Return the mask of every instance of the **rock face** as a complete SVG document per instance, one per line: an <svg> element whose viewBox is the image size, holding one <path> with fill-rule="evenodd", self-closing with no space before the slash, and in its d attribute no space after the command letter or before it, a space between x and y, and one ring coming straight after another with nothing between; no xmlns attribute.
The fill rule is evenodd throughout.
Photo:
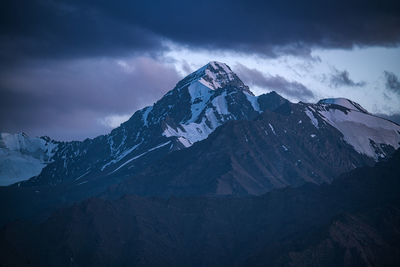
<svg viewBox="0 0 400 267"><path fill-rule="evenodd" d="M126 265L145 266L339 266L398 266L400 262L400 155L398 151L390 161L378 163L375 167L360 168L342 176L329 185L318 186L309 184L296 188L277 190L258 197L213 198L209 197L177 197L168 199L146 198L127 196L117 200L91 199L57 212L42 223L21 222L5 227L0 233L0 250L3 265L64 266L76 265L93 266Z"/></svg>

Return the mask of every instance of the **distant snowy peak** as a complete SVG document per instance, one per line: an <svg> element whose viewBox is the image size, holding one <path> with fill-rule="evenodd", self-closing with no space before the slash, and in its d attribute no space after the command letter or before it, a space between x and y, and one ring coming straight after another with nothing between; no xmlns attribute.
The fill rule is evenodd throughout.
<svg viewBox="0 0 400 267"><path fill-rule="evenodd" d="M334 99L324 99L315 104L309 104L305 111L307 115L316 128L319 128L317 116L324 122L334 127L342 133L344 141L351 145L358 153L366 155L377 160L384 158L392 153L394 149L400 148L400 126L390 121L373 115L356 103L350 100L343 98L336 98Z"/></svg>
<svg viewBox="0 0 400 267"><path fill-rule="evenodd" d="M13 134L5 133L0 133L0 149L5 149L11 151L16 151L27 154L32 153L41 154L43 153L42 157L49 158L53 154L53 150L58 145L48 137L30 137L26 134L22 132L22 133Z"/></svg>
<svg viewBox="0 0 400 267"><path fill-rule="evenodd" d="M318 104L336 105L344 107L350 110L360 111L361 112L367 113L369 112L365 109L359 104L355 102L345 98L326 98L328 99L323 99L318 102Z"/></svg>
<svg viewBox="0 0 400 267"><path fill-rule="evenodd" d="M0 185L7 185L28 179L39 174L44 167L50 162L59 145L47 137L30 137L24 133L11 134L7 133L0 133Z"/></svg>

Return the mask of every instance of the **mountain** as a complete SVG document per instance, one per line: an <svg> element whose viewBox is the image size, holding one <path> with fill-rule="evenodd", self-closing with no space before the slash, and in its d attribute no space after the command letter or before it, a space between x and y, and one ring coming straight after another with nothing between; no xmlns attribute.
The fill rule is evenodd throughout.
<svg viewBox="0 0 400 267"><path fill-rule="evenodd" d="M319 186L310 183L299 187L276 190L261 196L216 198L212 197L175 197L167 199L138 197L129 195L115 200L92 198L74 206L60 210L41 223L19 222L7 226L0 231L0 252L4 266L72 266L120 266L124 265L147 266L356 266L399 266L400 259L400 150L391 159L378 163L373 167L358 168L337 178L333 183Z"/></svg>
<svg viewBox="0 0 400 267"><path fill-rule="evenodd" d="M174 152L140 173L112 188L112 195L136 194L143 195L161 195L165 196L178 195L256 195L263 194L274 189L289 186L298 186L307 182L318 184L329 183L342 173L363 165L373 165L375 161L386 157L399 147L400 137L400 126L381 118L369 114L357 104L353 106L346 105L354 102L341 99L322 100L319 104L292 103L286 102L274 110L266 110L254 120L240 121L232 121L220 127L205 140L185 150Z"/></svg>
<svg viewBox="0 0 400 267"><path fill-rule="evenodd" d="M148 164L172 151L191 146L193 143L204 139L219 126L229 120L254 119L265 107L260 104L257 99L230 68L223 63L211 62L202 68L191 74L181 81L162 98L153 105L138 111L127 121L107 135L103 135L93 139L87 139L82 142L67 142L59 144L59 148L53 157L54 162L50 164L35 178L22 185L38 185L43 184L54 185L64 183L73 183L78 184L95 178L107 176L116 176L128 172L137 171Z"/></svg>
<svg viewBox="0 0 400 267"><path fill-rule="evenodd" d="M2 133L0 135L0 186L8 185L28 179L34 176L39 175L43 168L51 162L53 156L57 149L57 142L54 141L47 137L33 138L23 133L14 134Z"/></svg>
<svg viewBox="0 0 400 267"><path fill-rule="evenodd" d="M175 87L153 105L137 111L131 118L109 134L79 142L58 142L58 148L52 156L52 161L39 173L32 171L32 176L39 175L17 186L59 185L64 184L75 186L102 180L109 182L110 178L132 176L173 151L192 146L196 142L206 139L215 129L229 121L236 120L255 120L264 110L272 111L289 102L274 92L256 97L232 70L225 63L211 62L177 83ZM316 104L298 104L308 106L303 110L315 127L315 136L319 130L318 123L329 124L343 135L343 140L352 146L362 157L367 156L376 160L386 157L399 146L399 126L389 121L371 115L358 104L346 99L325 99ZM305 123L309 124L310 120L302 118ZM297 116L304 117L301 113L292 116ZM350 162L358 167L357 162Z"/></svg>
<svg viewBox="0 0 400 267"><path fill-rule="evenodd" d="M274 92L254 97L249 89L227 65L217 62L210 62L181 81L157 102L134 113L132 117L108 134L78 142L57 142L45 137L31 138L23 134L2 134L0 140L1 172L12 186L0 186L0 266L86 266L90 265L185 266L255 266L259 265L284 266L397 266L400 262L400 176L400 125L371 114L356 102L343 98L322 99L317 103L292 103Z"/></svg>
<svg viewBox="0 0 400 267"><path fill-rule="evenodd" d="M52 150L51 160L36 177L7 187L0 187L0 224L19 218L47 216L54 209L101 194L113 198L126 194L136 194L145 196L198 195L257 195L288 186L300 186L308 181L317 184L329 183L342 173L361 166L371 165L388 157L400 146L400 125L370 114L358 104L346 99L326 99L315 104L290 102L274 92L255 97L249 89L227 65L217 62L211 62L185 78L153 105L137 111L132 117L108 134L78 142L56 142L57 148Z"/></svg>
<svg viewBox="0 0 400 267"><path fill-rule="evenodd" d="M0 224L17 218L35 216L45 211L104 192L110 185L114 185L140 171L174 151L183 149L190 146L197 141L203 140L220 125L231 120L251 120L258 116L263 109L274 108L288 101L275 93L255 97L231 69L223 63L211 62L189 75L153 105L137 111L130 119L106 135L99 136L93 139L87 139L83 141L57 142L57 149L51 158L51 162L36 176L7 188L0 188L0 209L2 213ZM4 203L12 203L13 209L9 209L9 204Z"/></svg>

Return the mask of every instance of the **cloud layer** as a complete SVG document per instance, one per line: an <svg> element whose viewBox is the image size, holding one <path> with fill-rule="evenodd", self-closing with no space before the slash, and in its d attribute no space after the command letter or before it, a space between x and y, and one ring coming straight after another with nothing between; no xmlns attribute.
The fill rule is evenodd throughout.
<svg viewBox="0 0 400 267"><path fill-rule="evenodd" d="M128 61L116 61L112 59L97 59L62 62L46 61L34 62L29 65L0 73L0 131L26 131L33 135L41 135L46 134L58 138L69 136L69 138L80 138L102 134L111 128L105 125L115 124L115 118L131 114L136 110L152 103L158 99L167 91L173 88L180 77L173 67L164 65L150 58L132 58Z"/></svg>
<svg viewBox="0 0 400 267"><path fill-rule="evenodd" d="M273 90L288 97L290 97L298 100L302 100L306 101L312 99L314 96L313 92L308 88L302 84L296 81L289 81L283 77L278 75L274 76L273 75L265 74L255 69L251 69L238 63L236 67L235 65L235 70L238 74L241 79L247 84L252 85L268 90Z"/></svg>
<svg viewBox="0 0 400 267"><path fill-rule="evenodd" d="M215 1L207 0L194 2L181 0L132 1L126 0L108 1L26 0L22 1L6 0L2 5L0 16L1 57L10 59L10 56L73 57L104 55L123 55L135 53L158 53L166 48L162 43L167 40L188 46L215 49L228 49L249 53L259 53L269 56L284 54L309 54L312 47L335 48L349 48L354 46L389 45L400 44L400 2L395 0L365 1L332 0L324 1L313 0L297 1L293 0L251 1L227 0Z"/></svg>

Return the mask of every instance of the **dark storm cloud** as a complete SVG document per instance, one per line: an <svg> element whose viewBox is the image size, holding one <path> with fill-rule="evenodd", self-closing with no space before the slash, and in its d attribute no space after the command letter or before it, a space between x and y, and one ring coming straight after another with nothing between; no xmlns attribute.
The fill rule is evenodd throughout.
<svg viewBox="0 0 400 267"><path fill-rule="evenodd" d="M76 1L59 1L43 0L7 1L1 4L0 23L0 57L8 62L15 62L22 58L72 58L102 56L114 56L148 52L150 54L163 49L159 37L143 27L119 20L95 8Z"/></svg>
<svg viewBox="0 0 400 267"><path fill-rule="evenodd" d="M311 0L299 1L289 0L263 1L214 0L194 1L175 0L167 1L130 1L126 0L112 1L101 0L97 1L86 0L76 1L58 0L27 0L23 1L7 0L2 3L0 17L1 56L10 58L20 56L78 57L83 56L104 55L108 56L142 52L156 53L166 49L162 44L163 39L189 46L212 49L228 49L249 53L261 53L268 56L287 54L308 55L311 47L336 48L349 48L355 45L365 46L376 45L398 45L400 36L400 5L398 0L366 1L331 0L327 1Z"/></svg>
<svg viewBox="0 0 400 267"><path fill-rule="evenodd" d="M139 108L152 103L162 96L165 92L173 88L179 77L175 69L164 65L150 58L141 57L125 61L119 61L108 59L75 60L68 62L47 61L33 62L27 66L0 72L0 132L26 131L33 135L49 135L55 137L72 139L98 135L110 129L99 123L100 120L109 115L116 114L131 114Z"/></svg>
<svg viewBox="0 0 400 267"><path fill-rule="evenodd" d="M313 92L301 83L294 81L287 81L284 77L277 75L275 76L263 74L263 73L255 69L251 69L244 66L240 64L235 66L235 70L240 78L247 84L256 86L267 89L276 91L286 96L295 98L301 100L309 100L314 97Z"/></svg>
<svg viewBox="0 0 400 267"><path fill-rule="evenodd" d="M336 69L333 69L334 73L332 75L331 73L330 82L330 86L333 87L340 87L344 86L355 87L362 87L366 85L366 84L364 81L356 82L351 79L348 71L346 70L340 71Z"/></svg>
<svg viewBox="0 0 400 267"><path fill-rule="evenodd" d="M393 72L385 71L384 70L385 82L385 87L389 90L395 93L400 95L400 82L398 78Z"/></svg>

